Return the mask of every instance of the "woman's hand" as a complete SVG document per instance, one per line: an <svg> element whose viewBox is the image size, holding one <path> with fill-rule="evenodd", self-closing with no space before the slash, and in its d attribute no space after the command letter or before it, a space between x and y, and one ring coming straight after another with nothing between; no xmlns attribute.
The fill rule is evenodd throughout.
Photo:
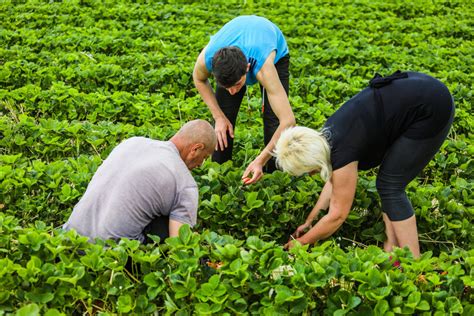
<svg viewBox="0 0 474 316"><path fill-rule="evenodd" d="M288 249L288 250L295 246L296 243L302 244L301 240L297 239L300 237L305 234L309 227L310 228L311 228L311 224L306 222L304 224L300 225L292 235L290 235L290 237L288 241L284 246L284 249Z"/></svg>
<svg viewBox="0 0 474 316"><path fill-rule="evenodd" d="M227 118L227 117L223 116L223 117L216 120L215 123L215 130L217 138L216 150L220 150L223 151L228 146L227 137L227 132L228 130L230 137L234 138L233 126Z"/></svg>
<svg viewBox="0 0 474 316"><path fill-rule="evenodd" d="M291 239L283 246L284 249L289 250L295 246L297 244L303 244L298 240L293 238L289 238Z"/></svg>
<svg viewBox="0 0 474 316"><path fill-rule="evenodd" d="M311 224L307 222L305 222L305 223L299 226L298 227L292 235L294 238L298 238L303 235L305 234L309 227L310 228L311 228Z"/></svg>
<svg viewBox="0 0 474 316"><path fill-rule="evenodd" d="M263 165L258 158L257 158L249 164L249 165L246 169L242 177L242 180L244 185L252 184L258 181L263 175ZM249 176L252 175L252 177Z"/></svg>

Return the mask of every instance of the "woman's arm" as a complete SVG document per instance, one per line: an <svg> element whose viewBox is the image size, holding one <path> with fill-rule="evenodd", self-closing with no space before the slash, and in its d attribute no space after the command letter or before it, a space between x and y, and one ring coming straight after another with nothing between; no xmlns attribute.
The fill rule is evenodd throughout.
<svg viewBox="0 0 474 316"><path fill-rule="evenodd" d="M353 162L333 172L331 179L332 183L332 191L330 197L328 214L321 218L315 226L302 236L296 239L298 241L303 244L313 243L317 241L331 236L345 221L350 211L354 199L357 182L357 162ZM291 247L291 242L284 246L287 247Z"/></svg>
<svg viewBox="0 0 474 316"><path fill-rule="evenodd" d="M314 220L318 216L320 211L328 209L330 199L332 192L332 185L331 181L327 181L323 188L317 201L314 207L310 213L307 217L305 222L297 228L295 232L292 235L293 238L297 238L303 235L308 228L310 228Z"/></svg>
<svg viewBox="0 0 474 316"><path fill-rule="evenodd" d="M331 181L328 181L324 186L318 199L318 200L310 214L308 216L306 220L307 223L311 224L318 215L321 209L322 210L326 210L329 206L331 196L332 192L332 185Z"/></svg>

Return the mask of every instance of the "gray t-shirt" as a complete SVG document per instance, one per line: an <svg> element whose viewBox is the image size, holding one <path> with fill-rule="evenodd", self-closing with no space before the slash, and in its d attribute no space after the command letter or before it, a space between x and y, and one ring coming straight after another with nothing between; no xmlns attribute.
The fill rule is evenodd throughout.
<svg viewBox="0 0 474 316"><path fill-rule="evenodd" d="M74 209L70 217L63 227L65 230L74 229L79 233L90 238L115 239L123 237L134 239L144 242L143 230L154 218L164 215L176 221L194 226L197 218L198 194L197 184L181 158L177 149L171 141L159 141L141 137L134 137L124 141L115 148L97 170L87 188L85 193Z"/></svg>

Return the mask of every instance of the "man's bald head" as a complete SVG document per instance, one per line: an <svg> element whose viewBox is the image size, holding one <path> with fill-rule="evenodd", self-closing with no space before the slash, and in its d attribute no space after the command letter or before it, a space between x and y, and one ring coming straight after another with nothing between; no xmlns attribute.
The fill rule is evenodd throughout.
<svg viewBox="0 0 474 316"><path fill-rule="evenodd" d="M190 121L184 124L176 134L170 139L176 146L183 160L190 170L200 165L204 159L208 157L214 151L217 140L214 129L211 124L204 120L197 119L197 120Z"/></svg>
<svg viewBox="0 0 474 316"><path fill-rule="evenodd" d="M198 119L187 122L184 124L176 134L175 137L182 138L187 145L197 143L203 143L207 149L213 150L215 148L217 139L214 129L211 124L204 120Z"/></svg>

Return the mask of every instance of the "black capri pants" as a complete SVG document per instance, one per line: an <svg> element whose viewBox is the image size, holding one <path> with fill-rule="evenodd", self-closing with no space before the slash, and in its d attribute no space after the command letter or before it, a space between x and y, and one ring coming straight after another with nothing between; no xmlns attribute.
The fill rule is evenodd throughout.
<svg viewBox="0 0 474 316"><path fill-rule="evenodd" d="M145 236L145 243L152 243L153 241L147 236L150 235L155 235L160 237L160 243L163 243L164 240L169 237L169 216L161 215L163 216L156 217L146 226L143 232Z"/></svg>
<svg viewBox="0 0 474 316"><path fill-rule="evenodd" d="M238 93L232 95L223 87L218 85L216 88L216 98L220 108L235 129L236 119L244 96L246 92L246 86L244 85ZM266 92L263 91L263 85L259 85L263 96L263 102L262 107L264 127L264 142L265 146L269 143L279 125L279 119L274 113L269 102ZM286 55L279 60L275 65L279 78L288 96L289 94L289 64L290 56ZM220 149L213 152L212 159L220 164L232 159L233 139L228 133L227 138L228 147L221 151ZM267 163L264 168L264 172L270 173L276 170L275 158L273 156Z"/></svg>
<svg viewBox="0 0 474 316"><path fill-rule="evenodd" d="M383 213L386 213L391 221L401 221L410 218L415 214L412 206L406 195L405 188L422 170L425 167L438 151L448 134L454 118L454 105L451 95L449 100L432 100L432 102L445 102L444 106L451 106L451 112L449 120L441 131L433 137L424 139L413 139L403 135L396 140L387 151L382 162L377 176L376 183L377 190L382 202ZM422 121L416 124L422 126L426 126L426 122ZM405 134L411 132L409 128ZM417 126L412 126L412 128L417 128Z"/></svg>

